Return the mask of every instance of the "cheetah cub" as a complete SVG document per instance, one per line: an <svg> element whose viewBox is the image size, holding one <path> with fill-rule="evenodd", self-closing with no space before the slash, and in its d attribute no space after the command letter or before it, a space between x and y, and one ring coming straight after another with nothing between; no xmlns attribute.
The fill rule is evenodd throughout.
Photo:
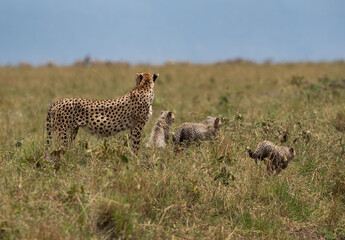
<svg viewBox="0 0 345 240"><path fill-rule="evenodd" d="M273 143L269 141L263 141L258 144L254 154L248 146L247 149L250 157L254 159L255 159L255 163L257 164L257 159L262 160L266 159L267 170L269 174L273 173L273 171L275 171L277 175L281 170L287 168L288 165L290 161L292 161L296 154L294 148L290 147L292 148L282 146L278 146Z"/></svg>
<svg viewBox="0 0 345 240"><path fill-rule="evenodd" d="M170 111L162 111L153 128L150 137L150 139L146 146L148 147L152 146L156 148L165 148L169 139L169 127L173 124L175 119L175 115Z"/></svg>
<svg viewBox="0 0 345 240"><path fill-rule="evenodd" d="M175 144L178 144L184 141L191 142L193 141L206 140L210 139L216 136L217 133L222 125L222 124L219 118L212 117L208 116L205 121L204 121L200 123L189 123L191 122L184 123L180 125L177 131L175 141L174 139Z"/></svg>

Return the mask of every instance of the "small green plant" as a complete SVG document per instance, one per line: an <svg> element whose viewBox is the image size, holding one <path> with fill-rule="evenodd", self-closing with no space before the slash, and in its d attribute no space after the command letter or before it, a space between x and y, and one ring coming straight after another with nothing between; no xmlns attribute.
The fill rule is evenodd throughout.
<svg viewBox="0 0 345 240"><path fill-rule="evenodd" d="M335 119L333 119L332 124L335 128L336 129L340 132L345 132L345 112L343 111L339 111L341 112L337 112Z"/></svg>
<svg viewBox="0 0 345 240"><path fill-rule="evenodd" d="M98 209L96 219L96 226L100 233L108 239L126 239L130 236L132 232L134 227L132 217L133 219L133 214L129 208L129 206L120 206L116 203L109 202L108 204L102 204Z"/></svg>
<svg viewBox="0 0 345 240"><path fill-rule="evenodd" d="M289 188L289 184L285 181L281 181L283 182L278 182L273 184L272 187L273 193L277 196L279 200L280 208L283 214L285 214L293 219L301 221L304 220L308 219L311 213L307 205L307 203L305 203L299 199L298 200L298 195L294 195L290 193Z"/></svg>
<svg viewBox="0 0 345 240"><path fill-rule="evenodd" d="M305 78L304 76L294 75L293 75L290 80L290 84L299 87L305 84L306 82Z"/></svg>
<svg viewBox="0 0 345 240"><path fill-rule="evenodd" d="M226 93L223 93L219 96L218 101L216 105L216 106L220 113L227 113L229 110L231 106L231 96L229 92L224 92Z"/></svg>
<svg viewBox="0 0 345 240"><path fill-rule="evenodd" d="M216 172L215 175L214 180L217 181L218 181L225 185L229 185L230 182L235 180L235 177L231 174L230 170L224 166L219 170L221 171Z"/></svg>

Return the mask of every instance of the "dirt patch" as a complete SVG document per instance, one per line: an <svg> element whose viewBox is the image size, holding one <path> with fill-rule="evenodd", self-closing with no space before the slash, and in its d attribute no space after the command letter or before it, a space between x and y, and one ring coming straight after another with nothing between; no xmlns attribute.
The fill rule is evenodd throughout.
<svg viewBox="0 0 345 240"><path fill-rule="evenodd" d="M299 239L309 239L307 240L318 239L325 240L326 238L321 234L314 231L310 229L302 228L299 229L294 231L294 232L298 237L299 235Z"/></svg>

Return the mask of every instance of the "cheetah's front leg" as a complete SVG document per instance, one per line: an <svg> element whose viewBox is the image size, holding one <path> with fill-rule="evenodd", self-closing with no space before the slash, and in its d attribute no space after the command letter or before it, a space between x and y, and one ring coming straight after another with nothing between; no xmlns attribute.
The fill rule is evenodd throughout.
<svg viewBox="0 0 345 240"><path fill-rule="evenodd" d="M142 122L135 124L131 127L131 136L132 146L132 150L135 156L136 155L137 155L139 149L141 136L141 132L145 124Z"/></svg>

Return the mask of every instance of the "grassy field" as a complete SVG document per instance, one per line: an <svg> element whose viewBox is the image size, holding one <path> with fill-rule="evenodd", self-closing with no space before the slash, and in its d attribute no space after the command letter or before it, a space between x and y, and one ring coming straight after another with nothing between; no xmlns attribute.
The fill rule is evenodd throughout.
<svg viewBox="0 0 345 240"><path fill-rule="evenodd" d="M0 67L0 239L254 239L345 239L345 62L317 63L257 64L242 61L205 65L180 64L159 66L114 64L110 65L56 67L52 66L38 67ZM153 116L144 129L140 153L137 160L131 156L128 144L128 131L107 139L98 139L81 130L70 150L60 155L58 149L45 149L45 119L49 104L63 97L79 97L95 99L109 99L123 95L135 86L135 73L143 71L161 73L156 83ZM173 131L182 123L188 121L201 121L209 115L221 117L224 124L216 140L193 145L183 151L175 153L171 142L165 150L156 150L145 148L151 129L161 110L173 110L177 119L169 130ZM263 164L256 165L246 152L246 147L255 148L257 143L263 140L269 140L282 145L295 147L296 155L294 161L278 175L269 176ZM140 162L153 163L144 165Z"/></svg>

